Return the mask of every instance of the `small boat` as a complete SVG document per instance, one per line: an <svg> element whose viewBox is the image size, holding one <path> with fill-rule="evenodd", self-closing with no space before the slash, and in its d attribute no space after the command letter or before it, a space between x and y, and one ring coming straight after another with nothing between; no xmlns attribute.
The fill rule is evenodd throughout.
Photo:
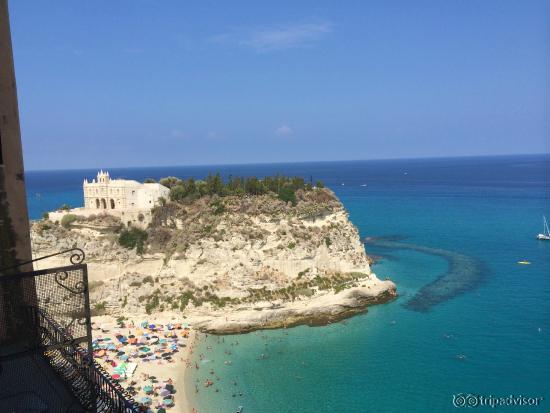
<svg viewBox="0 0 550 413"><path fill-rule="evenodd" d="M547 221L545 216L543 216L543 233L539 233L537 236L537 239L540 240L550 240L550 232Z"/></svg>
<svg viewBox="0 0 550 413"><path fill-rule="evenodd" d="M243 406L239 406L236 411L236 413L243 413L244 408Z"/></svg>
<svg viewBox="0 0 550 413"><path fill-rule="evenodd" d="M365 187L368 185L366 184L362 184L361 187Z"/></svg>
<svg viewBox="0 0 550 413"><path fill-rule="evenodd" d="M519 261L516 263L523 265L527 265L532 264L528 261L524 260L523 261Z"/></svg>

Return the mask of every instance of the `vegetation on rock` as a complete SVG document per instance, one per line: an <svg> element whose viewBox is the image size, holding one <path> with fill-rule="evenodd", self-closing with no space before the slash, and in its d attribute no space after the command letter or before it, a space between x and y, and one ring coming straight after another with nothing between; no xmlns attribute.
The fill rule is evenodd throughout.
<svg viewBox="0 0 550 413"><path fill-rule="evenodd" d="M65 228L69 228L76 220L77 222L77 216L73 214L67 214L63 216L61 220L61 225Z"/></svg>
<svg viewBox="0 0 550 413"><path fill-rule="evenodd" d="M228 196L261 195L272 193L278 195L282 201L296 203L295 192L298 190L304 190L309 191L314 188L309 184L305 184L304 179L300 177L287 177L279 175L272 177L266 177L262 179L255 177L250 177L244 178L231 176L225 183L222 178L219 172L214 175L209 174L205 180L196 180L192 178L184 180L174 177L169 177L163 178L158 182L170 189L170 200L177 202L181 202L187 200L194 200L207 195ZM325 186L318 180L317 187L321 188Z"/></svg>
<svg viewBox="0 0 550 413"><path fill-rule="evenodd" d="M122 231L119 236L118 241L120 245L130 249L136 248L136 252L139 254L143 254L144 250L145 242L147 240L148 236L147 232L138 228L130 228Z"/></svg>

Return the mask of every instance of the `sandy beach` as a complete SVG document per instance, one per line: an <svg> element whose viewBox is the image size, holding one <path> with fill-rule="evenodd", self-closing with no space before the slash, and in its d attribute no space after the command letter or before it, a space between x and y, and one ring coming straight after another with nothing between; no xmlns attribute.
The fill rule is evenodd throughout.
<svg viewBox="0 0 550 413"><path fill-rule="evenodd" d="M144 407L144 412L156 412L163 408L175 413L188 413L193 411L194 406L191 405L186 387L186 372L191 364L191 357L197 338L197 332L177 315L163 313L158 315L136 315L122 319L109 316L99 316L93 318L94 355L97 362L126 389L130 391L136 401ZM168 400L167 404L163 401Z"/></svg>

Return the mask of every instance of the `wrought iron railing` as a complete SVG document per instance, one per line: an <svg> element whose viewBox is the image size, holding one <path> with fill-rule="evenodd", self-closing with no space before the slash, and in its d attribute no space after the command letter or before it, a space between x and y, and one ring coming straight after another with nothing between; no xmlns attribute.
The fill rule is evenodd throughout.
<svg viewBox="0 0 550 413"><path fill-rule="evenodd" d="M72 386L72 391L84 406L91 409L95 405L97 412L133 413L138 411L138 404L128 392L119 384L94 360L89 358L88 351L81 346L63 345L57 345L53 343L67 343L71 339L55 321L43 315L43 319L48 326L46 329L47 333L48 345L44 354L52 366L61 377Z"/></svg>
<svg viewBox="0 0 550 413"><path fill-rule="evenodd" d="M0 363L34 354L39 354L43 356L85 410L95 412L134 413L139 411L138 405L128 393L98 364L93 359L92 338L87 267L83 262L84 254L82 250L74 249L59 253L71 253L71 261L73 265L10 275L0 276Z"/></svg>

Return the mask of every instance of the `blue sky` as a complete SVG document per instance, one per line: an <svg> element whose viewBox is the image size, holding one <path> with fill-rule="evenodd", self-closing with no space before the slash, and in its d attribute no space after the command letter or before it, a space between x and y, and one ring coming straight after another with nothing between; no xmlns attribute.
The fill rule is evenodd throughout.
<svg viewBox="0 0 550 413"><path fill-rule="evenodd" d="M550 152L550 1L320 1L164 1L142 0L51 1L11 0L10 11L26 169L58 169L88 167L143 166L420 157Z"/></svg>

